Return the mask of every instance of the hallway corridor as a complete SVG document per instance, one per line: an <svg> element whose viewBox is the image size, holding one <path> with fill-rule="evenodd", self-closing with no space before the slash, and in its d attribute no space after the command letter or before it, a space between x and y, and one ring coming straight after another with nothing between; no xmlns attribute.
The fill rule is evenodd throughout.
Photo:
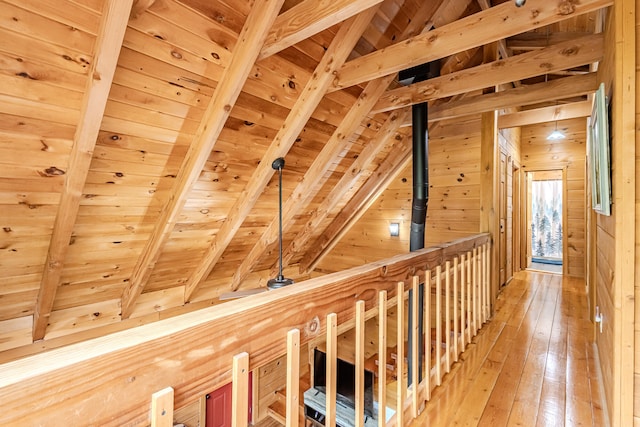
<svg viewBox="0 0 640 427"><path fill-rule="evenodd" d="M595 366L595 348L591 341L592 326L588 318L588 304L583 280L532 271L518 272L498 297L495 316L479 333L463 356L464 362L454 364L450 373L444 377L442 386L435 389L429 402L413 426L449 426L456 425L498 427L503 426L606 426L600 386Z"/></svg>

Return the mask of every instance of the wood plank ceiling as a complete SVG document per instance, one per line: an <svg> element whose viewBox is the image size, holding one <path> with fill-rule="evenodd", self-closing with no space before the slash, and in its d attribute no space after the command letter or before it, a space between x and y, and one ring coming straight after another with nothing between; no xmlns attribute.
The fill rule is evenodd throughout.
<svg viewBox="0 0 640 427"><path fill-rule="evenodd" d="M270 165L276 157L286 157L283 188L284 258L287 275L302 281L355 214L374 196L390 173L405 163L410 153L409 105L426 101L433 103L430 119L436 121L497 109L510 109L500 120L504 127L584 115L589 110L586 95L594 90L596 79L590 67L605 55L602 37L597 34L603 11L613 0L530 0L519 9L511 1L467 0L27 0L0 0L0 217L3 230L0 240L0 350L24 346L45 338L43 348L136 325L219 303L220 293L264 286L277 267L277 177ZM396 82L397 71L440 58L443 77L403 88ZM501 59L482 64L484 46L495 43Z"/></svg>

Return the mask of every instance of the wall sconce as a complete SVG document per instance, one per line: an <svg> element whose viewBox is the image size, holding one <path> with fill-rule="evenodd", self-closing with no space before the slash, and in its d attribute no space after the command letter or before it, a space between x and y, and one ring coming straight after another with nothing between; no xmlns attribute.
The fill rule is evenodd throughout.
<svg viewBox="0 0 640 427"><path fill-rule="evenodd" d="M391 237L399 236L399 223L395 223L393 222L389 224L389 232Z"/></svg>

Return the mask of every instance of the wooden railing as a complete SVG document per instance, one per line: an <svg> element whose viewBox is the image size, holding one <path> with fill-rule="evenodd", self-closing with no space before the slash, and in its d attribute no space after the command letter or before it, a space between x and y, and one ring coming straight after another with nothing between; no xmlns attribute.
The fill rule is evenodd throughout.
<svg viewBox="0 0 640 427"><path fill-rule="evenodd" d="M365 326L366 320L378 318L378 407L387 411L387 399L394 388L395 412L387 424L384 416L378 416L378 426L402 426L417 415L422 406L491 313L489 286L489 234L482 234L299 283L294 286L261 294L18 360L0 366L0 425L22 424L125 425L172 425L173 407L181 408L220 386L233 381L234 426L246 426L246 411L249 372L285 354L287 359L286 425L298 425L301 400L298 390L301 345L326 339L327 365L327 426L335 425L336 403L334 382L337 356L337 336L355 327L356 397L355 426L363 426L363 389ZM405 340L411 335L413 344L419 342L418 299L413 297L410 311L407 302L408 294L419 295L421 282L426 284L423 331L425 338L423 365L419 366L418 345L406 356L413 366L410 388L405 374ZM387 348L395 341L397 384L386 376ZM387 337L388 311L395 306L397 323L403 332ZM407 330L405 309L411 312L413 329ZM419 383L419 370L425 373ZM432 346L431 330L436 338Z"/></svg>

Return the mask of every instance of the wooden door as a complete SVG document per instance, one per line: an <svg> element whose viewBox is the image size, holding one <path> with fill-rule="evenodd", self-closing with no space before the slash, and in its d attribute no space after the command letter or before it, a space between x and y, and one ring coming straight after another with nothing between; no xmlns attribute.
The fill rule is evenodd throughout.
<svg viewBox="0 0 640 427"><path fill-rule="evenodd" d="M500 226L499 233L499 248L498 252L499 274L499 285L500 287L504 286L506 282L507 260L507 235L506 231L507 225L507 193L506 189L507 161L507 157L505 153L501 151L500 155L499 184L499 222Z"/></svg>
<svg viewBox="0 0 640 427"><path fill-rule="evenodd" d="M229 383L206 395L206 427L231 427L232 417L232 383ZM249 372L249 390L248 421L252 422L252 372Z"/></svg>

